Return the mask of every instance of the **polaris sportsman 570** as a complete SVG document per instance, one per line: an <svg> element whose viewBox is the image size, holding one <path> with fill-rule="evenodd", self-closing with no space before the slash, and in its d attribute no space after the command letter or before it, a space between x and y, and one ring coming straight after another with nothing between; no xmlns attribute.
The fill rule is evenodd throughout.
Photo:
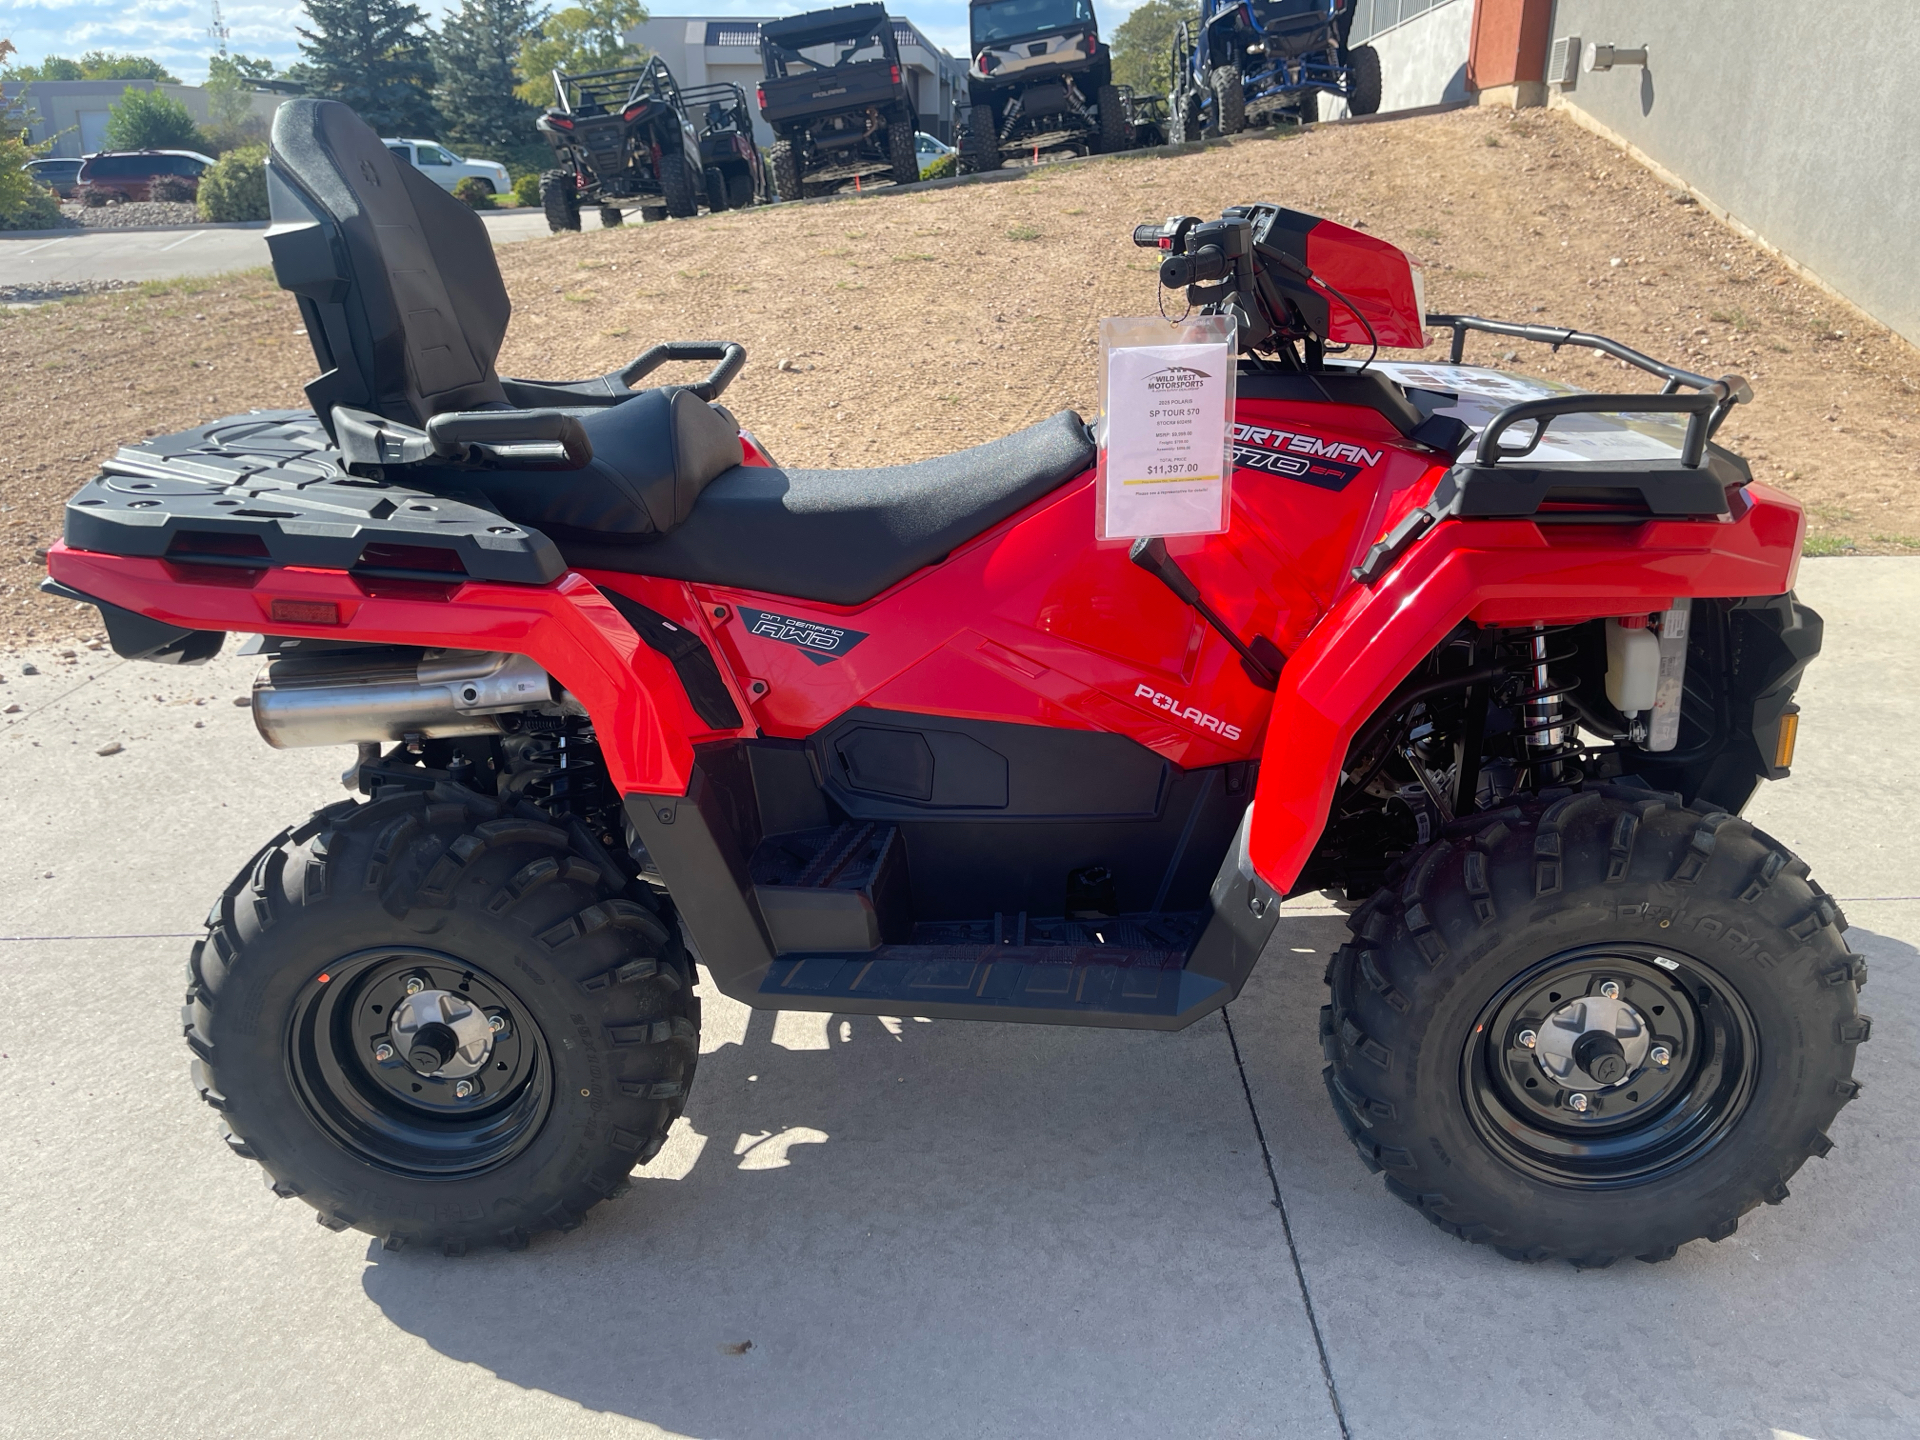
<svg viewBox="0 0 1920 1440"><path fill-rule="evenodd" d="M577 383L499 379L493 367L510 306L479 218L388 152L343 105L294 99L274 119L270 166L275 274L297 300L320 367L307 411L256 412L127 446L70 501L48 588L99 607L121 656L191 663L239 631L264 635L253 715L269 744L358 746L346 797L270 839L217 900L192 958L183 1020L196 1088L224 1119L229 1145L332 1227L456 1251L570 1227L659 1151L693 1084L701 1034L695 956L721 993L763 1008L1174 1030L1232 1002L1283 920L1282 898L1327 889L1357 900L1320 1026L1330 1100L1365 1163L1438 1226L1511 1255L1596 1265L1723 1236L1829 1143L1868 1024L1840 912L1795 856L1737 815L1761 779L1786 775L1798 720L1791 693L1819 644L1820 620L1791 595L1803 516L1711 437L1747 386L1679 371L1596 335L1421 313L1418 270L1380 239L1268 203L1141 228L1166 287L1239 324L1230 528L1207 538L1095 541L1096 443L1071 411L977 449L895 468L825 471L780 467L718 401L744 359L735 344L657 345L620 371ZM1658 393L1588 394L1457 363L1472 331L1602 350L1664 381ZM1371 347L1422 347L1426 324L1453 329L1453 363L1377 363ZM700 384L630 388L664 360L717 361Z"/></svg>

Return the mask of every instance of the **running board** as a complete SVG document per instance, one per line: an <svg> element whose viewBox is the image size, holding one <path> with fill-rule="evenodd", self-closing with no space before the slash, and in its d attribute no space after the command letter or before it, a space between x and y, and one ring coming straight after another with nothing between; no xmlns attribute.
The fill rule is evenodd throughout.
<svg viewBox="0 0 1920 1440"><path fill-rule="evenodd" d="M722 994L761 1009L1166 1030L1179 1030L1235 999L1275 927L1281 911L1274 891L1254 875L1248 855L1250 805L1210 890L1207 909L1192 913L1067 920L1056 917L997 916L991 921L915 924L909 943L883 942L868 948L776 952L771 935L789 928L784 916L771 926L762 905L768 874L753 874L722 796L698 763L685 796L627 796L626 809L637 838L672 894L702 961ZM854 848L883 872L886 847L877 835Z"/></svg>

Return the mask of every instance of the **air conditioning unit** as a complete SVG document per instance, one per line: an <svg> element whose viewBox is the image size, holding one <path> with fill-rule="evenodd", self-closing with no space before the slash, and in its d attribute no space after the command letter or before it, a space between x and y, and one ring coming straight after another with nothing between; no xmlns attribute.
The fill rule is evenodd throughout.
<svg viewBox="0 0 1920 1440"><path fill-rule="evenodd" d="M1564 92L1576 89L1579 68L1583 52L1582 38L1576 35L1557 38L1552 43L1546 74L1547 83L1560 87Z"/></svg>

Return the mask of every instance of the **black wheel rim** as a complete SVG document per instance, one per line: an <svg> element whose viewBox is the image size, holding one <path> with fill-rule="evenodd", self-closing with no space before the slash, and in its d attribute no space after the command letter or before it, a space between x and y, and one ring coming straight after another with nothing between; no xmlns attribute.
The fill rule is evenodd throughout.
<svg viewBox="0 0 1920 1440"><path fill-rule="evenodd" d="M511 988L484 970L445 953L414 947L388 947L346 955L307 983L295 1007L287 1037L287 1063L295 1091L322 1130L349 1152L391 1173L422 1179L468 1178L506 1163L533 1141L550 1111L554 1088L551 1055L536 1022ZM407 1031L395 1028L431 1016Z"/></svg>
<svg viewBox="0 0 1920 1440"><path fill-rule="evenodd" d="M1759 1057L1757 1031L1746 1003L1725 978L1695 958L1655 947L1613 944L1568 951L1538 963L1511 981L1483 1008L1464 1046L1461 1074L1467 1112L1478 1134L1504 1161L1532 1177L1571 1188L1615 1188L1643 1184L1698 1161L1729 1134L1751 1100Z"/></svg>

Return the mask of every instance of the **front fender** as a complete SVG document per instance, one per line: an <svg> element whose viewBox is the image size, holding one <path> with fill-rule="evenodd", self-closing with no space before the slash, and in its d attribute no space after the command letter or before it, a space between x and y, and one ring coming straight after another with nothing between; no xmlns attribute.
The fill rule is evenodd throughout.
<svg viewBox="0 0 1920 1440"><path fill-rule="evenodd" d="M1283 667L1262 754L1249 852L1256 873L1282 895L1290 892L1323 832L1352 739L1421 661L1463 621L1499 627L1571 622L1664 609L1677 597L1716 598L1783 594L1792 587L1805 521L1797 501L1755 483L1733 497L1733 518L1716 521L1653 521L1636 526L1546 525L1527 520L1447 520L1429 530L1375 586L1351 585Z"/></svg>

